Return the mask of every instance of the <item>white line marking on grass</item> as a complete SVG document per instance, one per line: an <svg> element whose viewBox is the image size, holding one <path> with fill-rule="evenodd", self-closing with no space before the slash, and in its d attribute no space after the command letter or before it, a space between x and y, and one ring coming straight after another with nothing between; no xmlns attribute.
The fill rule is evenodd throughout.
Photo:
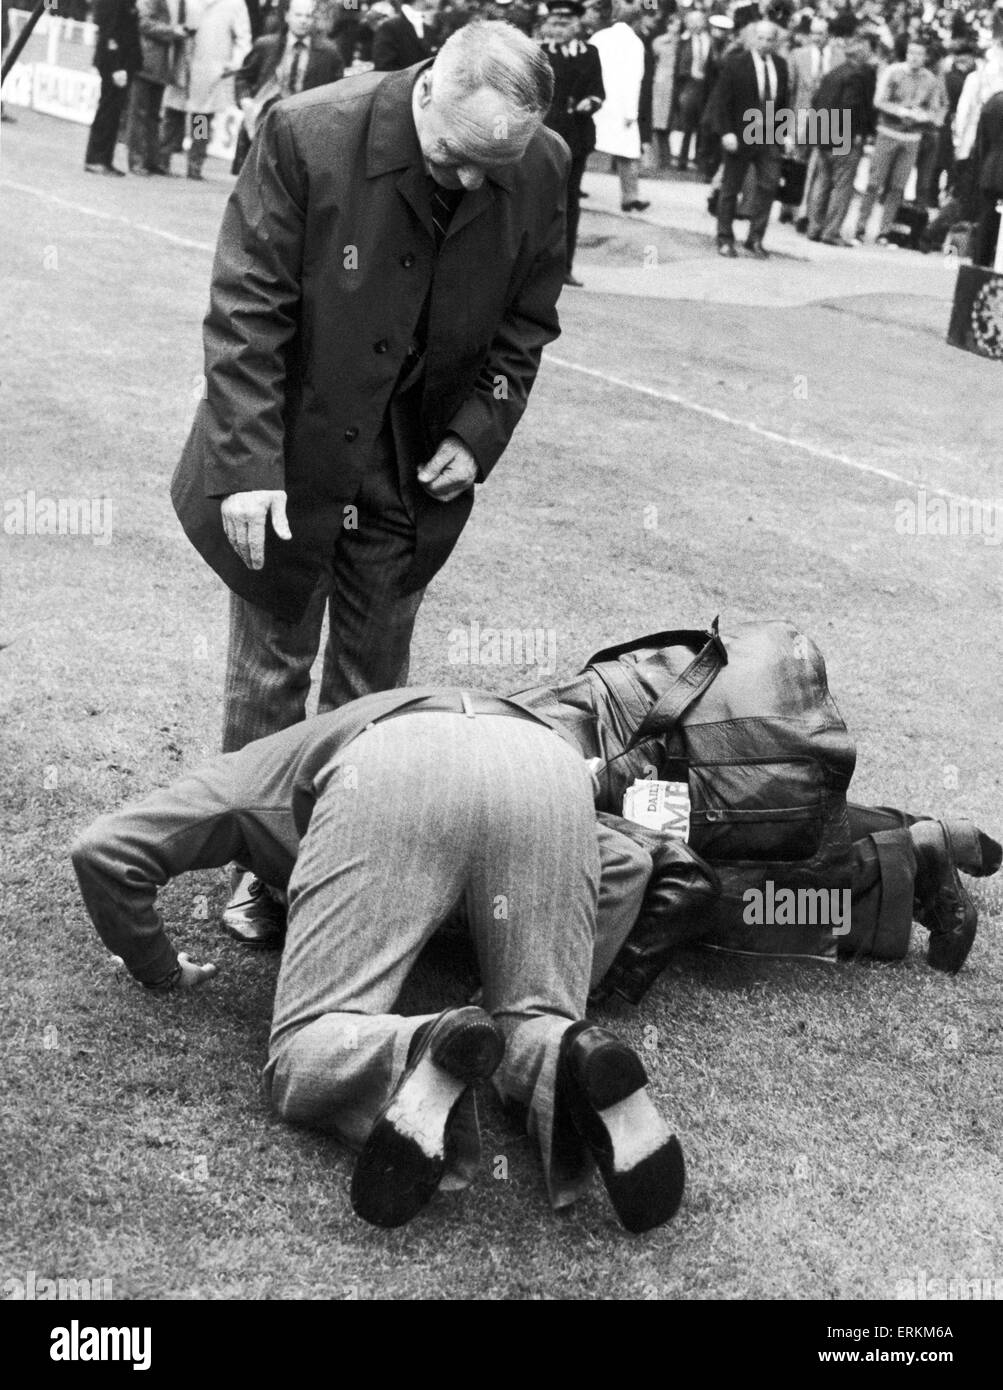
<svg viewBox="0 0 1003 1390"><path fill-rule="evenodd" d="M880 467L768 429L752 421L739 419L718 408L694 401L673 392L658 389L573 362L548 352L544 358L555 365L708 417L728 426L745 430L767 440L806 453L815 458L877 477L914 490L920 489L966 505L972 505L975 500L933 484L921 483ZM0 179L0 186L31 194L56 205L87 216L127 226L134 230L158 237L170 243L210 254L215 253L214 245L181 236L145 223L137 222L123 215L89 207L64 198L37 187L6 179Z"/></svg>
<svg viewBox="0 0 1003 1390"><path fill-rule="evenodd" d="M799 450L816 458L881 478L913 490L923 489L928 492L965 505L972 505L975 500L934 484L918 482L876 465L863 462L806 441L787 436L759 425L755 422L734 417L720 409L682 396L674 392L658 389L573 362L547 352L543 359L560 367L577 372L627 390L633 391L705 416L732 427L746 430L760 437L793 449Z"/></svg>
<svg viewBox="0 0 1003 1390"><path fill-rule="evenodd" d="M6 179L0 179L0 186L31 194L44 200L82 215L127 226L133 230L155 236L176 245L210 254L215 250L214 245L181 236L145 223L138 222L125 216L94 208L62 198L43 189Z"/></svg>

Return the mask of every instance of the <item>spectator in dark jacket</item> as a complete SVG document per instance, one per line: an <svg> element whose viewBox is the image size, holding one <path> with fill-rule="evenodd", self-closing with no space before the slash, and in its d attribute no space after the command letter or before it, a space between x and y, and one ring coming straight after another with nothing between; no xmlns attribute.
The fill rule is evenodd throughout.
<svg viewBox="0 0 1003 1390"><path fill-rule="evenodd" d="M170 173L159 158L159 130L160 110L166 85L173 79L174 66L187 32L179 14L177 23L172 22L171 10L166 0L138 0L137 5L142 64L132 84L127 131L127 140L130 172L140 176Z"/></svg>
<svg viewBox="0 0 1003 1390"><path fill-rule="evenodd" d="M84 167L87 172L123 176L124 171L114 166L114 152L118 137L119 126L132 78L142 65L142 57L136 0L96 0L93 17L99 31L93 62L101 77L100 97L87 144Z"/></svg>
<svg viewBox="0 0 1003 1390"><path fill-rule="evenodd" d="M379 71L393 71L405 69L433 55L436 50L438 37L433 28L434 15L429 11L427 0L417 0L411 5L403 4L401 14L386 20L377 27L374 34L372 54L375 69Z"/></svg>
<svg viewBox="0 0 1003 1390"><path fill-rule="evenodd" d="M1000 228L1000 215L996 210L996 204L1003 196L1003 92L994 95L987 100L980 115L973 152L978 215L972 259L976 265L992 267Z"/></svg>
<svg viewBox="0 0 1003 1390"><path fill-rule="evenodd" d="M580 287L581 283L573 273L580 208L581 184L588 157L596 142L595 126L592 116L601 106L605 97L600 58L596 48L583 41L580 35L584 6L579 0L551 0L546 21L541 31L540 42L554 72L554 96L544 123L565 140L572 155L567 187L567 261L565 284Z"/></svg>
<svg viewBox="0 0 1003 1390"><path fill-rule="evenodd" d="M865 140L873 135L875 127L874 108L875 72L868 62L869 48L864 42L850 40L846 60L823 78L813 98L812 109L829 116L829 138L817 146L816 167L809 205L808 239L847 248L855 243L840 235L852 198L855 178ZM841 143L835 140L834 118L842 120Z"/></svg>

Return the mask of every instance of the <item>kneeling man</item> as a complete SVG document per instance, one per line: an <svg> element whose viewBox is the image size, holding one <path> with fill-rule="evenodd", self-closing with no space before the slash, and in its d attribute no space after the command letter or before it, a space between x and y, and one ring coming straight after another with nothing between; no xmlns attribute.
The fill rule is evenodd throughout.
<svg viewBox="0 0 1003 1390"><path fill-rule="evenodd" d="M194 988L216 972L177 956L155 908L156 890L180 871L241 859L269 882L288 882L289 916L265 1076L273 1104L284 1119L327 1131L360 1152L352 1180L352 1207L373 1225L398 1226L416 1215L441 1184L465 1185L477 1164L479 1144L472 1085L493 1075L501 1098L525 1107L528 1131L537 1140L552 1204L562 1207L583 1193L597 1164L619 1218L630 1231L646 1231L672 1217L685 1184L682 1151L647 1096L645 1070L635 1054L607 1030L583 1021L592 969L600 870L592 782L586 760L547 720L505 700L475 692L415 688L374 694L217 759L163 791L97 822L76 841L72 856L86 905L104 942L149 989ZM428 1017L402 1017L392 1009L423 945L459 903L463 903L480 963L484 1004Z"/></svg>

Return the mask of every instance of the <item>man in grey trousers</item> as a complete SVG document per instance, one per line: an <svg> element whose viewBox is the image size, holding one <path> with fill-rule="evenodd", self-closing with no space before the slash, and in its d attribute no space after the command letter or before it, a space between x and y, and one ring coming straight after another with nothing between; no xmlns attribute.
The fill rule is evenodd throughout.
<svg viewBox="0 0 1003 1390"><path fill-rule="evenodd" d="M179 872L241 859L269 882L289 885L288 933L278 981L265 1077L272 1103L285 1120L327 1131L359 1152L350 1191L355 1212L375 1225L397 1226L412 1218L441 1186L464 1186L478 1165L479 1143L473 1084L492 1075L500 1097L525 1109L528 1131L538 1143L550 1201L558 1208L580 1197L598 1167L619 1218L630 1231L645 1231L670 1219L681 1200L684 1179L682 1150L649 1101L641 1060L608 1030L583 1021L594 962L600 859L590 771L576 746L548 721L505 700L475 692L416 688L377 693L223 756L135 805L97 821L74 845L73 858L85 903L103 941L153 992L195 988L216 972L176 954L155 907L156 890ZM483 982L483 1005L412 1018L392 1013L396 999L422 947L460 902L466 911ZM607 965L632 926L651 865L635 845L603 826L615 873L628 887L620 912L607 912L602 958Z"/></svg>

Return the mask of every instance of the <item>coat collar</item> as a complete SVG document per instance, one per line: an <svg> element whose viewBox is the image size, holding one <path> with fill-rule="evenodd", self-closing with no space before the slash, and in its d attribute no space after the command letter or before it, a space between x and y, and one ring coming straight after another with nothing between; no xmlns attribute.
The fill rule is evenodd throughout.
<svg viewBox="0 0 1003 1390"><path fill-rule="evenodd" d="M407 169L416 175L407 182L415 187L425 176L424 163L414 124L411 106L413 87L419 73L432 63L430 59L404 70L388 73L378 86L374 97L367 148L366 175L371 178L396 170ZM513 186L515 166L501 166L488 173L486 181L508 190ZM478 201L476 194L483 194L486 188L484 184L475 194L467 194L460 207L471 201Z"/></svg>

